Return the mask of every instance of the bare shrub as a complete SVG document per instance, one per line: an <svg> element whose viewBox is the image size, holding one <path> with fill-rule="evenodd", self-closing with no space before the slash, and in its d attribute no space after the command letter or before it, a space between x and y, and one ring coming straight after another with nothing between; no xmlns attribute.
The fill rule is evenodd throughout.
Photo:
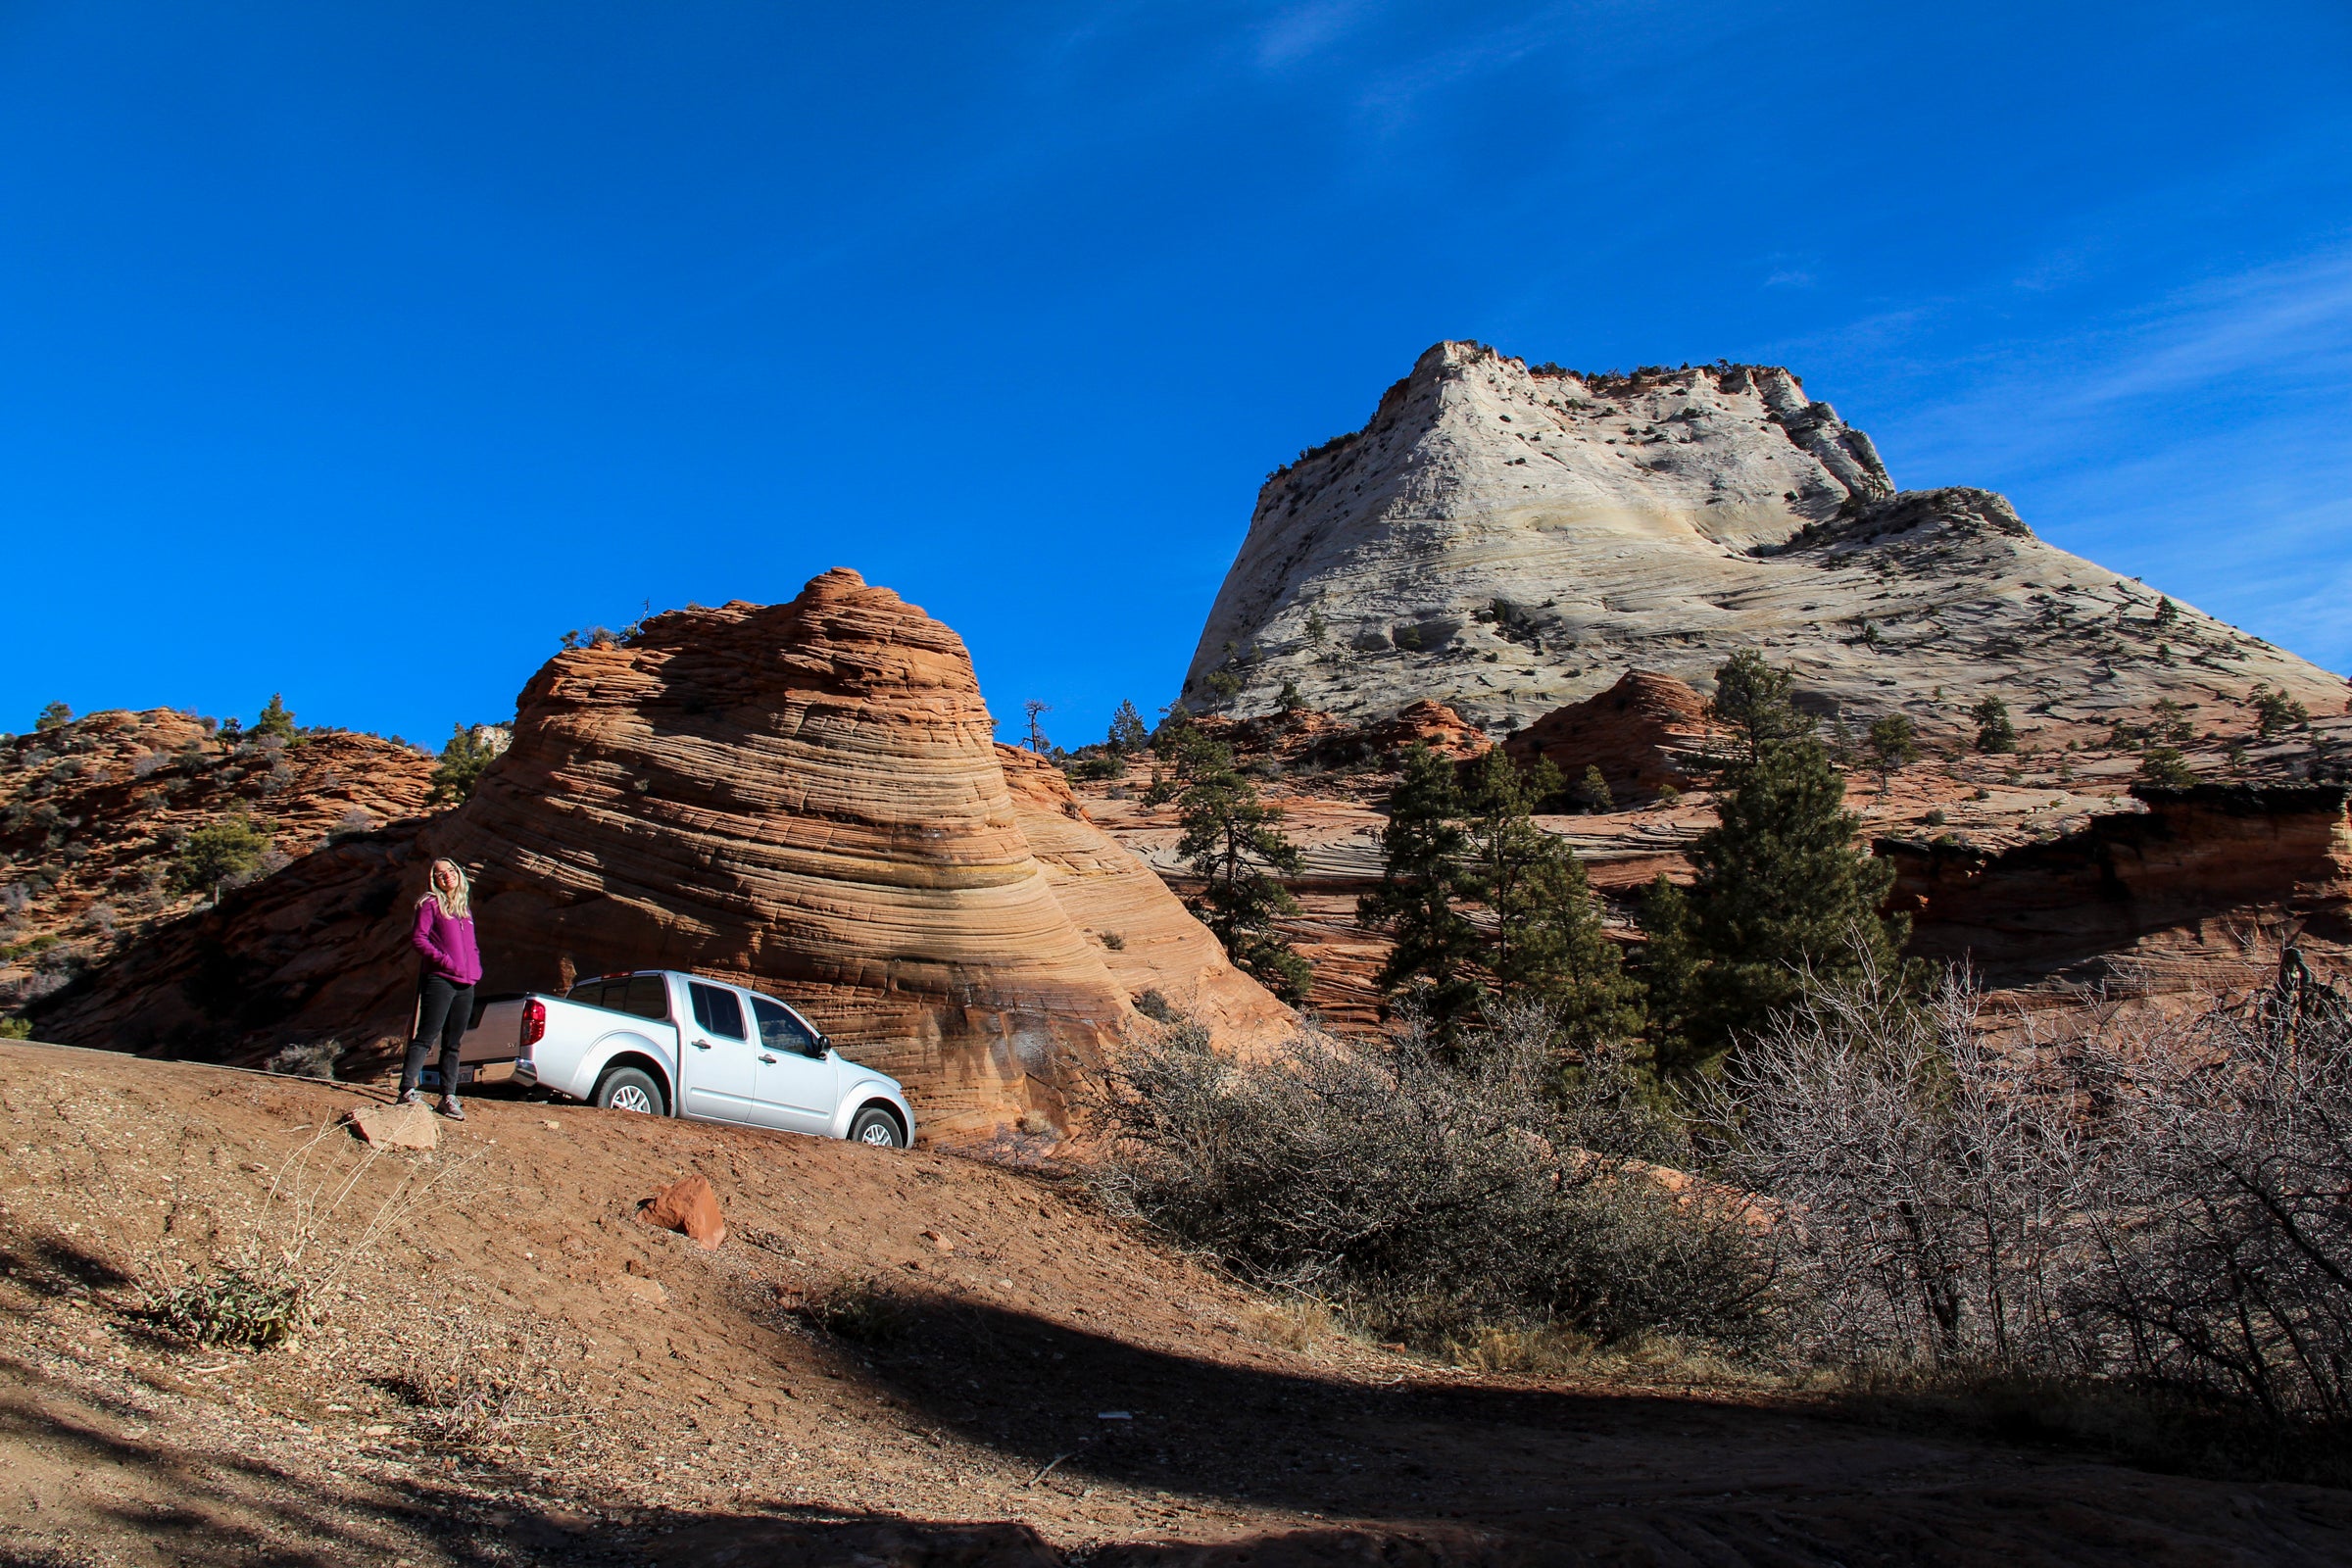
<svg viewBox="0 0 2352 1568"><path fill-rule="evenodd" d="M542 1328L525 1323L501 1327L478 1322L456 1301L443 1302L401 1338L389 1367L371 1379L417 1414L418 1429L438 1447L484 1451L527 1429L555 1427L578 1418L565 1407L574 1402L573 1392L556 1363L553 1345Z"/></svg>
<svg viewBox="0 0 2352 1568"><path fill-rule="evenodd" d="M1259 1286L1329 1301L1369 1327L1438 1345L1487 1326L1557 1322L1603 1342L1648 1331L1748 1335L1759 1325L1770 1270L1753 1235L1720 1205L1676 1197L1644 1168L1579 1149L1575 1118L1553 1101L1549 1031L1523 1018L1474 1034L1466 1067L1450 1067L1422 1030L1406 1029L1381 1051L1310 1032L1282 1059L1238 1061L1215 1054L1202 1028L1183 1019L1122 1055L1096 1096L1106 1153L1088 1176L1110 1209L1153 1225Z"/></svg>
<svg viewBox="0 0 2352 1568"><path fill-rule="evenodd" d="M226 1250L198 1265L150 1253L133 1257L146 1316L163 1333L188 1343L263 1349L293 1347L345 1272L412 1212L469 1170L478 1154L427 1165L362 1145L355 1152L348 1133L331 1124L301 1144L282 1161L256 1214ZM395 1168L389 1186L368 1179L388 1159Z"/></svg>
<svg viewBox="0 0 2352 1568"><path fill-rule="evenodd" d="M2352 1406L2352 1027L2331 998L2271 995L2168 1023L2098 1018L2059 1039L2036 1039L2024 1020L1987 1019L1982 998L1962 975L1917 1005L1867 967L1854 981L1816 988L1738 1052L1705 1104L1723 1175L1782 1204L1790 1267L1809 1309L1794 1324L1798 1346L1816 1359L1895 1374L1918 1369L1960 1378L2120 1379L2192 1399L2222 1398L2276 1420L2344 1420Z"/></svg>
<svg viewBox="0 0 2352 1568"><path fill-rule="evenodd" d="M329 1080L334 1080L336 1065L345 1054L345 1048L339 1040L330 1038L317 1041L290 1043L270 1056L265 1064L267 1070L274 1073Z"/></svg>
<svg viewBox="0 0 2352 1568"><path fill-rule="evenodd" d="M843 1276L819 1282L805 1290L787 1308L807 1323L840 1339L871 1347L892 1345L907 1337L914 1325L914 1314L901 1298L875 1278Z"/></svg>

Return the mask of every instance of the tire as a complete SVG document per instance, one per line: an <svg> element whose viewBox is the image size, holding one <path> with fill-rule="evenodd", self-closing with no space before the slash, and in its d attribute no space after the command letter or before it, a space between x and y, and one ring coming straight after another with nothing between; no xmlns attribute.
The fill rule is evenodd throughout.
<svg viewBox="0 0 2352 1568"><path fill-rule="evenodd" d="M905 1148L905 1136L895 1115L889 1110L879 1105L868 1105L859 1111L853 1120L847 1136L849 1141L869 1147L896 1150Z"/></svg>
<svg viewBox="0 0 2352 1568"><path fill-rule="evenodd" d="M599 1081L593 1101L598 1107L636 1113L666 1114L665 1097L655 1076L638 1067L622 1066L610 1069Z"/></svg>

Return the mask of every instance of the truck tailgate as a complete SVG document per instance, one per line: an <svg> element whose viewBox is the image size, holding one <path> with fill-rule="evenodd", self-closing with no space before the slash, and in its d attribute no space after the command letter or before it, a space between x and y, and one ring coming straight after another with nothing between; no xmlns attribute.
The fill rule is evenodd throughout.
<svg viewBox="0 0 2352 1568"><path fill-rule="evenodd" d="M519 1054L521 1011L525 999L519 995L488 998L476 1007L474 1017L461 1044L460 1061L464 1064L513 1061Z"/></svg>

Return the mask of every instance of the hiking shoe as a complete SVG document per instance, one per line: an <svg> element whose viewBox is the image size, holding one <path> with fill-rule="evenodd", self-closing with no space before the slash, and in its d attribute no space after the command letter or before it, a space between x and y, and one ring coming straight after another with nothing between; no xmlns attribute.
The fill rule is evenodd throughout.
<svg viewBox="0 0 2352 1568"><path fill-rule="evenodd" d="M443 1096L439 1108L442 1115L452 1120L464 1121L466 1116L459 1099L456 1095Z"/></svg>
<svg viewBox="0 0 2352 1568"><path fill-rule="evenodd" d="M397 1103L404 1106L422 1105L424 1102L420 1091L414 1089L410 1089L403 1092L398 1099Z"/></svg>

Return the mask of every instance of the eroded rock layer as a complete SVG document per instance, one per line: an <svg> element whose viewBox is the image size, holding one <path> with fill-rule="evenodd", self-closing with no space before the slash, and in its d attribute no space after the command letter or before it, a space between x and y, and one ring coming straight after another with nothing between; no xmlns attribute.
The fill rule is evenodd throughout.
<svg viewBox="0 0 2352 1568"><path fill-rule="evenodd" d="M2243 994L2272 976L2284 947L2304 948L2330 980L2352 979L2343 962L2352 950L2352 788L2327 784L2134 788L2136 809L2098 813L2072 831L2008 848L1984 849L1955 842L1882 839L1876 847L1898 870L1891 906L1913 915L1915 953L1937 960L1968 964L1988 983L2058 1002L2090 991L2118 998Z"/></svg>
<svg viewBox="0 0 2352 1568"><path fill-rule="evenodd" d="M522 692L513 741L465 807L439 817L333 847L233 899L164 952L134 956L42 1020L58 1038L132 1048L185 1046L209 1031L224 1048L334 1029L385 1052L407 1031L414 967L403 928L430 856L449 856L473 869L487 991L564 988L576 977L624 968L676 967L756 983L802 1004L853 1054L904 1079L933 1136L972 1138L1031 1111L1059 1119L1067 1074L1138 1023L1131 979L1200 1000L1225 1035L1286 1027L1289 1011L1224 963L1214 942L1124 853L1030 780L1016 803L964 647L952 631L890 592L835 569L784 606L736 605L657 615L625 644L570 651L550 662ZM1083 928L1137 938L1133 960Z"/></svg>
<svg viewBox="0 0 2352 1568"><path fill-rule="evenodd" d="M1870 442L1779 368L1724 365L1600 376L1528 366L1478 344L1449 342L1430 348L1360 430L1324 445L1269 477L1189 667L1185 696L1197 712L1265 713L1291 684L1296 702L1359 721L1432 699L1499 733L1606 689L1631 667L1651 670L1711 691L1713 670L1736 649L1752 648L1796 672L1800 700L1815 712L1866 720L1899 709L1932 736L1961 732L1970 704L2001 695L2027 729L2058 742L2170 700L2191 709L2240 705L2256 684L2283 689L2319 715L2344 710L2342 679L2034 537L2000 496L1960 488L1897 494Z"/></svg>

